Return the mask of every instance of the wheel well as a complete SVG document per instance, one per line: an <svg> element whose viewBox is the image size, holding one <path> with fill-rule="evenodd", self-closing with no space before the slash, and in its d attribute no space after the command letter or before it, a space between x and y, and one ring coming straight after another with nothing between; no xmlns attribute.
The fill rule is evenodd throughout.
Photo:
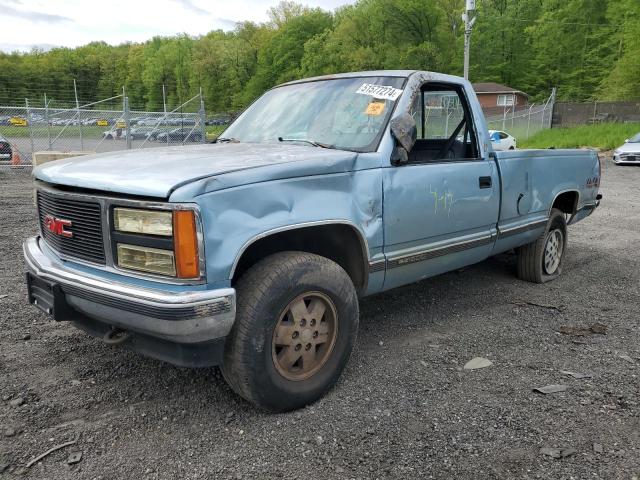
<svg viewBox="0 0 640 480"><path fill-rule="evenodd" d="M305 227L275 233L260 239L251 244L242 254L233 273L232 286L255 263L272 254L283 251L301 251L316 254L330 259L338 264L347 272L359 294L363 293L366 288L368 279L368 255L365 242L355 228L344 224L331 224Z"/></svg>
<svg viewBox="0 0 640 480"><path fill-rule="evenodd" d="M557 196L551 208L556 208L567 214L572 214L576 212L579 195L577 191L569 191L560 194Z"/></svg>

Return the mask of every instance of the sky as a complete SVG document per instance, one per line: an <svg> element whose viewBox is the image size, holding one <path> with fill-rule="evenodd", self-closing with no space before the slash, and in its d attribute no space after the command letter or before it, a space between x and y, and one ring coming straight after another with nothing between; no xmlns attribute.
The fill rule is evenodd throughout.
<svg viewBox="0 0 640 480"><path fill-rule="evenodd" d="M0 50L7 52L18 50L27 52L34 46L47 49L57 46L73 47L100 40L114 45L128 41L142 42L156 35L174 35L180 33L196 35L217 29L232 30L236 22L248 20L256 22L266 21L268 8L277 4L278 0L71 0L0 0ZM332 10L352 0L304 0L300 2L309 6Z"/></svg>

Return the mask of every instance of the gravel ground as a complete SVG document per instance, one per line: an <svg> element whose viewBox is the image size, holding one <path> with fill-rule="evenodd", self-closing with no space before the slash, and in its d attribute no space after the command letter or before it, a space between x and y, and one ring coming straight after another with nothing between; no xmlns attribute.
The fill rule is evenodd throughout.
<svg viewBox="0 0 640 480"><path fill-rule="evenodd" d="M339 384L318 403L295 413L272 415L261 413L231 393L216 369L184 370L102 344L64 323L54 323L26 304L20 241L36 230L29 173L0 171L0 329L0 470L6 476L48 479L299 478L457 478L634 479L640 476L640 304L638 300L640 280L640 168L617 167L606 161L602 186L604 203L594 215L570 229L570 244L562 277L548 285L534 285L514 279L515 256L505 254L468 268L362 300L361 328L355 352ZM597 322L607 325L607 334L567 335L559 332L562 326L588 327ZM465 371L462 366L476 355L492 360L492 367ZM76 439L77 443L58 450L26 469L26 463L52 447ZM544 396L531 389L551 384L566 384L567 391ZM563 448L568 456L558 459L539 453L542 447ZM562 374L561 370L592 373L592 378L578 379ZM78 463L68 466L68 456L77 451L83 455Z"/></svg>

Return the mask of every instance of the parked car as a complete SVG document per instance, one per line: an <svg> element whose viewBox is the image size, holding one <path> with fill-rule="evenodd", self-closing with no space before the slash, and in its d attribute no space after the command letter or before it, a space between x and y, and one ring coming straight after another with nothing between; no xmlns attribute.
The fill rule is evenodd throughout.
<svg viewBox="0 0 640 480"><path fill-rule="evenodd" d="M139 116L137 117L131 117L130 119L130 123L132 126L140 124L140 122L143 122L147 120L149 118L147 117Z"/></svg>
<svg viewBox="0 0 640 480"><path fill-rule="evenodd" d="M640 132L629 139L625 140L624 144L616 149L613 154L613 162L617 164L640 164Z"/></svg>
<svg viewBox="0 0 640 480"><path fill-rule="evenodd" d="M220 365L225 379L244 398L270 412L300 408L319 398L337 381L351 354L359 324L359 298L457 269L515 249L519 279L539 284L554 280L563 272L568 227L590 215L599 204L600 163L596 152L585 150L494 152L471 84L462 78L419 71L380 71L342 74L287 83L269 90L237 118L215 144L145 149L126 153L114 152L64 159L34 169L41 234L24 241L29 301L56 320L67 320L98 338L176 364L189 367ZM445 125L442 117L427 116L429 107L450 96L462 107L448 119L445 138L437 138ZM76 356L69 356L68 362L83 362ZM558 295L553 288L540 294Z"/></svg>
<svg viewBox="0 0 640 480"><path fill-rule="evenodd" d="M124 128L115 126L114 127L108 130L103 132L103 134L102 134L104 138L109 140L116 139L125 139L125 137L126 133Z"/></svg>
<svg viewBox="0 0 640 480"><path fill-rule="evenodd" d="M489 130L489 133L493 149L496 151L514 150L518 146L515 138L507 133L502 131L493 130Z"/></svg>
<svg viewBox="0 0 640 480"><path fill-rule="evenodd" d="M230 123L231 121L231 117L229 116L218 116L220 117L215 117L208 119L205 121L205 125L210 126L217 126L226 125Z"/></svg>
<svg viewBox="0 0 640 480"><path fill-rule="evenodd" d="M7 139L0 134L0 164L9 164L12 156L12 150L11 145Z"/></svg>
<svg viewBox="0 0 640 480"><path fill-rule="evenodd" d="M153 127L139 126L141 127L137 127L131 128L130 133L133 140L145 139L151 135L157 135L158 130Z"/></svg>
<svg viewBox="0 0 640 480"><path fill-rule="evenodd" d="M187 127L185 128L178 128L171 130L167 132L162 132L156 135L156 140L161 141L166 141L168 135L169 141L173 141L186 142L188 141L193 142L201 142L203 139L201 130L196 130L191 127Z"/></svg>
<svg viewBox="0 0 640 480"><path fill-rule="evenodd" d="M161 125L156 128L152 129L154 130L148 134L149 141L150 140L157 140L158 135L162 134L166 134L169 130L170 131L174 129L169 126L165 125ZM166 142L166 135L163 135L162 139Z"/></svg>
<svg viewBox="0 0 640 480"><path fill-rule="evenodd" d="M14 116L10 118L9 119L9 124L13 126L27 126L28 124L26 118L19 116Z"/></svg>

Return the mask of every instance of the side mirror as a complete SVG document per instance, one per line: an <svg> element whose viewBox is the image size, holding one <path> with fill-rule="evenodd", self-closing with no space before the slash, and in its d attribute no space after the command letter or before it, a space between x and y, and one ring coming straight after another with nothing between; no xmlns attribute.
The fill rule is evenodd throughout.
<svg viewBox="0 0 640 480"><path fill-rule="evenodd" d="M402 146L408 153L413 147L417 138L417 128L415 120L409 113L405 113L393 118L390 123L390 129L393 136L400 146Z"/></svg>
<svg viewBox="0 0 640 480"><path fill-rule="evenodd" d="M625 139L624 143L628 143L629 141L629 139Z"/></svg>

